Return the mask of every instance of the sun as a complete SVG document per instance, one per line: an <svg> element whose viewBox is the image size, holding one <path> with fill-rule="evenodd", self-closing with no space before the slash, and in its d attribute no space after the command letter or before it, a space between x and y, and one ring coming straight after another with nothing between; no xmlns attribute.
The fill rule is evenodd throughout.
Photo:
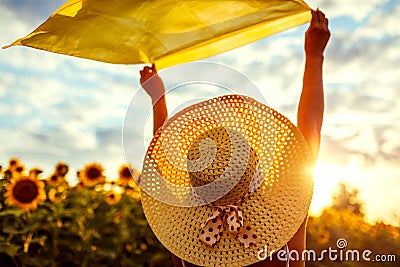
<svg viewBox="0 0 400 267"><path fill-rule="evenodd" d="M319 215L323 209L331 204L331 197L335 190L337 186L340 182L348 182L356 178L359 173L357 165L340 166L325 162L319 160L313 170L314 180L314 192L312 201L310 207L310 213L313 215Z"/></svg>

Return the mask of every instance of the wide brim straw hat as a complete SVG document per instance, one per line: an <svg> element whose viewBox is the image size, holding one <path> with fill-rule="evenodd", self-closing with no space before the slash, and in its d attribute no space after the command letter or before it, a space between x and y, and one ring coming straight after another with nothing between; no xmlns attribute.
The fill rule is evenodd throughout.
<svg viewBox="0 0 400 267"><path fill-rule="evenodd" d="M307 215L313 192L312 159L309 148L299 129L284 116L275 110L252 98L239 95L225 95L189 106L173 116L155 133L145 156L140 183L142 190L142 203L145 215L151 228L158 239L168 250L185 261L202 266L245 266L258 262L260 253L267 248L267 253L279 250L293 237ZM217 231L208 227L215 219L217 210L221 211L220 218L225 217L221 231L216 235L217 241L210 245L204 242L204 231ZM234 212L244 226L240 229L249 228L253 237L252 242L245 244L242 236L248 237L240 231L228 231L231 225L228 221ZM233 213L229 211L229 207L237 207Z"/></svg>

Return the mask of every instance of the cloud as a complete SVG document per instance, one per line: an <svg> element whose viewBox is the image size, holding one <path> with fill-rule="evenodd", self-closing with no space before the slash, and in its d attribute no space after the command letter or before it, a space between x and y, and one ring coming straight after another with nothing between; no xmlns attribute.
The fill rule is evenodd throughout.
<svg viewBox="0 0 400 267"><path fill-rule="evenodd" d="M138 86L136 79L139 67L106 64L102 63L65 56L22 47L14 47L1 52L0 69L0 121L2 126L0 132L1 140L8 140L2 144L0 162L5 164L10 157L17 156L32 166L39 166L45 169L45 175L49 175L54 165L61 159L71 165L72 173L90 161L97 161L104 164L110 175L115 175L117 167L124 162L121 140L123 119L130 100ZM36 6L33 2L17 4L18 1L7 1L0 6L0 23L6 25L11 21L14 27L1 27L2 41L4 45L31 32L33 25L37 25L50 15L45 13L43 6ZM54 0L51 6L46 6L50 11L55 4Z"/></svg>
<svg viewBox="0 0 400 267"><path fill-rule="evenodd" d="M400 108L396 103L396 99L400 96L397 87L400 81L400 77L396 74L400 66L400 54L398 50L400 42L399 33L393 31L393 22L398 16L400 8L390 10L385 7L389 1L382 4L376 4L374 9L370 11L368 15L363 18L364 22L358 25L354 32L345 31L333 32L332 37L326 57L325 70L326 111L323 142L329 155L325 155L328 160L348 162L350 156L356 155L363 159L365 168L375 166L379 160L399 162L399 158L393 155L399 150L398 139L391 134L398 130L397 122L400 115ZM339 136L341 131L348 134L348 139L344 140ZM372 1L365 4L371 5ZM389 134L392 138L388 139Z"/></svg>
<svg viewBox="0 0 400 267"><path fill-rule="evenodd" d="M378 8L374 10L366 20L366 22L360 27L364 30L355 32L356 38L362 38L366 39L369 38L377 40L387 37L394 37L399 36L398 25L398 16L400 13L400 6L393 4L393 6L388 4L386 8Z"/></svg>
<svg viewBox="0 0 400 267"><path fill-rule="evenodd" d="M66 1L62 0L42 0L39 2L35 1L13 0L2 0L2 7L7 10L11 11L17 15L25 21L29 22L32 26L32 24L38 25L42 23L46 19L60 6Z"/></svg>
<svg viewBox="0 0 400 267"><path fill-rule="evenodd" d="M7 141L0 148L0 162L5 164L10 156L19 156L26 163L44 168L47 176L60 159L71 165L71 176L86 163L97 161L105 165L109 177L114 176L119 165L123 163L122 138L124 121L127 159L140 169L146 146L150 140L152 131L151 100L139 87L139 66L114 65L45 52L25 47L14 47L0 52L0 138ZM365 169L365 181L357 180L357 186L366 192L371 192L371 186L378 187L377 181L386 185L397 184L393 179L399 171L400 161L400 142L399 133L400 107L396 102L400 97L398 71L400 67L400 36L397 25L400 9L396 1L360 0L343 2L330 0L318 1L306 1L314 8L318 6L329 16L332 35L325 55L324 76L326 107L322 136L320 160L340 166L347 166L355 163ZM295 122L298 102L301 90L304 65L304 35L307 25L305 25L208 59L228 66L248 77L255 85L269 104ZM5 0L0 7L0 24L13 26L0 28L1 43L5 45L27 34L48 17L63 1L46 0L39 5L34 1L19 1ZM204 85L199 86L191 85L176 91L168 96L168 109L172 113L185 106L196 97L205 97L220 93L220 88ZM183 71L172 77L164 77L167 87L171 78L178 80L203 73L212 75L212 69L203 68ZM247 85L234 76L224 78L232 88L242 89ZM386 201L371 205L376 209ZM393 197L387 196L388 202L393 201ZM125 112L130 111L125 122ZM384 176L378 170L384 170Z"/></svg>
<svg viewBox="0 0 400 267"><path fill-rule="evenodd" d="M318 7L324 12L331 18L338 17L344 17L346 16L351 18L358 22L362 22L366 18L378 8L382 7L388 1L376 0L355 0L343 2L342 1L328 0L317 1L315 0L310 0L306 2L314 9Z"/></svg>

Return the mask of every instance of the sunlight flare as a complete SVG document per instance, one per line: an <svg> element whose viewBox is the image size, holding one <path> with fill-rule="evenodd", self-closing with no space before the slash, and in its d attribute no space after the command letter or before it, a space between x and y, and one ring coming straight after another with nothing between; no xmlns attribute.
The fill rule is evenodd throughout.
<svg viewBox="0 0 400 267"><path fill-rule="evenodd" d="M313 170L314 180L314 192L312 201L310 207L310 213L313 215L319 215L323 209L331 204L332 194L336 191L337 185L341 182L348 183L355 179L359 176L359 169L357 164L353 164L345 166L340 166L325 162L319 160Z"/></svg>

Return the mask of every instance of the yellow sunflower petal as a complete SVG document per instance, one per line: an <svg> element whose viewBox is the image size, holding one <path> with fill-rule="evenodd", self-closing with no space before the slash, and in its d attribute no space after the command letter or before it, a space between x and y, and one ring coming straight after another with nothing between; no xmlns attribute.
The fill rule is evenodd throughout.
<svg viewBox="0 0 400 267"><path fill-rule="evenodd" d="M96 163L92 163L90 164L86 164L84 170L79 172L79 177L85 186L94 186L97 184L106 182L105 181L105 177L103 174L104 169L101 164Z"/></svg>
<svg viewBox="0 0 400 267"><path fill-rule="evenodd" d="M55 170L55 174L63 177L67 174L69 170L69 166L65 163L64 162L60 162L56 165Z"/></svg>
<svg viewBox="0 0 400 267"><path fill-rule="evenodd" d="M121 198L121 194L116 192L112 190L111 190L107 192L105 196L105 201L110 205L114 205L119 202Z"/></svg>
<svg viewBox="0 0 400 267"><path fill-rule="evenodd" d="M58 175L55 173L51 174L46 180L46 183L50 186L57 186L65 182L65 178L62 176Z"/></svg>
<svg viewBox="0 0 400 267"><path fill-rule="evenodd" d="M139 190L130 188L128 188L125 190L125 194L132 198L139 200L140 200L141 196L141 194Z"/></svg>
<svg viewBox="0 0 400 267"><path fill-rule="evenodd" d="M40 175L43 171L39 168L34 168L30 169L29 173L29 177L30 177L34 179L40 179Z"/></svg>
<svg viewBox="0 0 400 267"><path fill-rule="evenodd" d="M43 182L29 177L23 176L13 181L13 182L6 186L6 192L3 196L6 198L5 203L11 206L17 206L22 209L27 210L33 210L37 209L37 205L45 201L46 197Z"/></svg>
<svg viewBox="0 0 400 267"><path fill-rule="evenodd" d="M140 175L139 171L133 167L132 168L131 164L125 164L120 167L118 172L119 176L118 180L120 184L121 185L125 187L129 185L131 187L135 187L138 180L138 178Z"/></svg>
<svg viewBox="0 0 400 267"><path fill-rule="evenodd" d="M8 169L12 171L14 171L16 167L20 165L20 160L17 158L12 158L9 160L9 164Z"/></svg>
<svg viewBox="0 0 400 267"><path fill-rule="evenodd" d="M49 200L56 203L60 202L66 198L66 192L64 187L63 186L59 186L59 187L50 189L48 194Z"/></svg>

